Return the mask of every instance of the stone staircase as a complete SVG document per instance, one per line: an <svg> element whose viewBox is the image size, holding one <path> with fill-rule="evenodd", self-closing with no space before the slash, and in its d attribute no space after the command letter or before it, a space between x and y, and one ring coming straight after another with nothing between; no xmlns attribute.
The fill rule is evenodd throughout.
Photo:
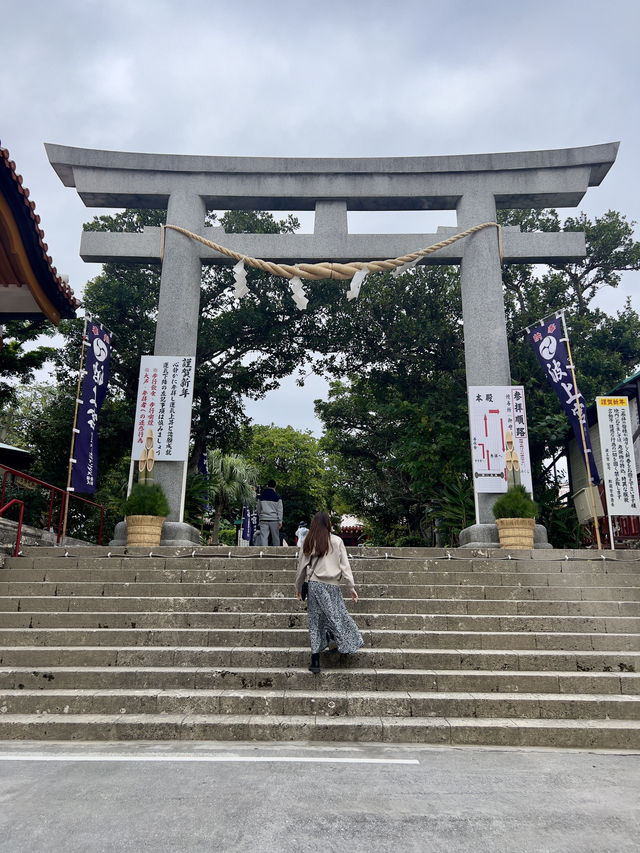
<svg viewBox="0 0 640 853"><path fill-rule="evenodd" d="M323 653L321 676L308 673L309 653L305 606L292 596L295 563L294 548L240 549L154 549L153 555L117 548L25 548L24 557L6 559L0 574L0 739L110 740L201 739L366 741L640 749L640 556L633 552L571 552L546 550L527 552L448 552L438 549L348 549L361 602L348 605L362 631L367 646L356 656Z"/></svg>

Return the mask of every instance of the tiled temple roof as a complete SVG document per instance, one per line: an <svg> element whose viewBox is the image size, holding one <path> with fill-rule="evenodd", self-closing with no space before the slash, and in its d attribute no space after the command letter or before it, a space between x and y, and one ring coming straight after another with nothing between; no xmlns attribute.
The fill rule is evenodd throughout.
<svg viewBox="0 0 640 853"><path fill-rule="evenodd" d="M48 246L44 239L44 233L40 225L40 216L35 211L36 205L30 197L29 189L24 185L22 176L16 172L16 164L10 157L9 151L0 144L0 194L8 206L20 236L24 252L35 277L44 294L61 318L73 318L79 305L67 281L60 276L48 252ZM4 282L0 284L19 284L29 286L28 282ZM0 315L3 308L0 301Z"/></svg>

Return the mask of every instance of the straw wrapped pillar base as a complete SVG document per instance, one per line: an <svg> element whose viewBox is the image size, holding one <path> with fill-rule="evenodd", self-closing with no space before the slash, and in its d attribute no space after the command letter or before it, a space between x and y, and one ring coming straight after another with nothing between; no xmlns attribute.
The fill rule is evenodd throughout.
<svg viewBox="0 0 640 853"><path fill-rule="evenodd" d="M527 550L533 548L535 522L535 518L504 518L495 520L498 528L500 547L504 549L518 549Z"/></svg>
<svg viewBox="0 0 640 853"><path fill-rule="evenodd" d="M164 517L144 515L132 515L126 517L127 533L127 546L135 546L148 547L159 546L161 539L162 529L165 519Z"/></svg>

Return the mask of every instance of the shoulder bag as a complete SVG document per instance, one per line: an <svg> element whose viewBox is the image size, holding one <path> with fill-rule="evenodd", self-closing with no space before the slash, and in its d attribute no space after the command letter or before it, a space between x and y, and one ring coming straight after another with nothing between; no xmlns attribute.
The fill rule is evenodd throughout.
<svg viewBox="0 0 640 853"><path fill-rule="evenodd" d="M313 577L314 566L318 559L317 556L314 562L311 557L305 568L305 580L302 585L301 590L301 597L304 602L307 599L308 593L308 578ZM311 566L311 572L308 571Z"/></svg>

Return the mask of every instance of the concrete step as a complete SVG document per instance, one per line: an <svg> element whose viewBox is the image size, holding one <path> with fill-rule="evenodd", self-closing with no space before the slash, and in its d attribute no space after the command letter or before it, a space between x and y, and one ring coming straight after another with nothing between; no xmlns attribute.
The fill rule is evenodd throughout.
<svg viewBox="0 0 640 853"><path fill-rule="evenodd" d="M136 646L15 646L0 648L0 667L31 666L35 669L54 666L146 666L229 667L307 667L309 660L309 649L307 643L298 647L280 647ZM640 673L640 651L589 651L470 649L381 649L364 647L355 655L326 655L327 668L377 668L398 670L411 669L549 671Z"/></svg>
<svg viewBox="0 0 640 853"><path fill-rule="evenodd" d="M396 670L332 667L329 655L321 655L322 669L321 679L314 676L304 665L300 668L254 667L209 667L167 666L163 667L111 666L52 666L40 669L29 667L0 667L0 690L95 689L232 689L315 689L330 692L334 690L412 690L425 691L501 693L610 694L640 694L640 673L616 672L558 672L452 669Z"/></svg>
<svg viewBox="0 0 640 853"><path fill-rule="evenodd" d="M44 561L29 568L20 564L2 570L2 579L8 582L33 581L64 582L154 583L231 584L257 585L272 584L293 585L296 573L294 566L284 569L259 569L241 568L197 569L184 567L175 569L118 567L111 561L104 561L92 568L72 567L64 560L52 565ZM381 570L365 570L355 567L353 572L356 585L363 587L382 584L396 586L428 585L511 586L525 585L538 586L610 586L614 580L616 586L637 586L640 579L640 571L591 572L577 571L550 572L539 570L535 572L514 571L503 569L467 571L462 569L446 571L442 570L402 571L392 568Z"/></svg>
<svg viewBox="0 0 640 853"><path fill-rule="evenodd" d="M67 612L81 611L90 612L136 612L150 614L157 612L258 613L265 617L269 614L283 612L285 601L281 598L245 598L198 596L107 596L56 595L54 587L48 595L16 595L0 597L0 612L38 611ZM594 601L505 600L479 599L391 599L383 597L363 600L356 606L349 599L345 603L355 617L360 612L387 614L447 615L531 616L640 617L640 602ZM297 612L305 607L290 598L286 603L288 612Z"/></svg>
<svg viewBox="0 0 640 853"><path fill-rule="evenodd" d="M260 612L180 611L124 611L84 611L61 612L23 610L2 615L2 625L6 628L168 628L209 628L246 629L253 628L286 630L291 628L307 626L306 610L301 606L298 611L264 613ZM640 634L640 617L527 616L459 615L431 614L356 613L353 618L362 629L417 631L511 631L569 633L619 633Z"/></svg>
<svg viewBox="0 0 640 853"><path fill-rule="evenodd" d="M308 673L309 651L305 607L294 598L295 549L206 549L161 549L156 553L74 549L28 549L27 556L6 562L0 573L0 737L113 739L208 738L370 740L621 748L640 744L640 560L634 554L569 552L486 552L460 556L435 549L359 549L351 560L362 601L347 604L368 643L357 655L323 654L321 676Z"/></svg>
<svg viewBox="0 0 640 853"><path fill-rule="evenodd" d="M265 647L280 648L284 639L295 645L303 645L309 636L306 628L293 628L287 631L254 629L144 628L116 629L94 628L42 628L36 629L8 628L0 631L0 646L32 645L107 646L157 645L184 646ZM640 651L640 635L624 634L572 634L521 632L391 631L363 630L366 646L382 649L458 648L471 649L541 649L615 651L623 650Z"/></svg>
<svg viewBox="0 0 640 853"><path fill-rule="evenodd" d="M187 715L176 714L52 715L1 715L0 720L0 739L70 740L219 740L374 742L414 742L426 744L513 746L537 746L571 748L640 749L640 722L632 720L584 720L493 718L480 719L458 718L356 717L335 717L320 715L282 716L272 715Z"/></svg>
<svg viewBox="0 0 640 853"><path fill-rule="evenodd" d="M89 596L129 596L132 592L138 596L213 596L255 598L283 598L295 600L293 584L259 584L251 585L232 583L142 583L61 581L4 581L0 582L0 595L19 596L43 595L66 596L76 595ZM379 598L410 599L450 598L455 599L486 599L543 600L640 601L640 586L537 586L417 585L372 584L359 588L361 599Z"/></svg>
<svg viewBox="0 0 640 853"><path fill-rule="evenodd" d="M547 566L553 570L580 564L588 566L590 571L624 565L633 569L638 568L638 555L636 551L620 550L603 552L569 549L535 549L530 551L493 549L472 549L468 550L425 548L349 548L347 550L352 565L416 567L438 563L446 565L499 565L507 562L519 566ZM44 546L23 546L21 560L80 561L106 559L139 564L148 563L171 566L190 561L196 566L221 565L227 563L234 566L295 563L299 549L293 547L244 548L221 546L212 546L192 548L175 548L164 546L152 549L90 546Z"/></svg>
<svg viewBox="0 0 640 853"><path fill-rule="evenodd" d="M640 709L640 696L631 694L571 694L503 693L499 695L491 693L423 691L365 691L345 690L335 691L272 689L195 689L148 689L84 690L80 689L16 690L0 692L0 714L206 714L313 715L355 717L387 716L400 717L462 717L481 718L504 717L559 719L607 719L632 720L638 717Z"/></svg>
<svg viewBox="0 0 640 853"><path fill-rule="evenodd" d="M251 648L256 647L280 648L284 640L299 647L308 642L308 629L302 626L287 629L181 628L66 628L8 628L0 630L0 647L25 645L32 646L156 646L214 646ZM614 651L640 651L640 634L534 632L427 630L416 631L363 629L362 633L366 646L376 649L512 649Z"/></svg>
<svg viewBox="0 0 640 853"><path fill-rule="evenodd" d="M566 552L528 553L517 552L509 554L499 550L482 557L458 551L450 560L442 555L422 557L399 557L392 554L373 556L348 549L353 571L396 571L400 572L453 571L567 572L588 570L589 573L638 572L640 568L637 552L619 552L601 557L582 551L572 556ZM295 570L297 563L297 549L289 549L278 556L263 550L263 557L253 550L246 554L239 554L237 549L230 558L225 550L209 555L201 552L193 558L190 551L178 556L169 553L159 554L155 548L151 558L149 552L124 554L108 549L85 553L67 549L25 548L20 558L7 557L4 564L8 568L33 568L46 564L51 566L64 565L70 568L94 569L100 567L150 570L229 570L238 571Z"/></svg>

